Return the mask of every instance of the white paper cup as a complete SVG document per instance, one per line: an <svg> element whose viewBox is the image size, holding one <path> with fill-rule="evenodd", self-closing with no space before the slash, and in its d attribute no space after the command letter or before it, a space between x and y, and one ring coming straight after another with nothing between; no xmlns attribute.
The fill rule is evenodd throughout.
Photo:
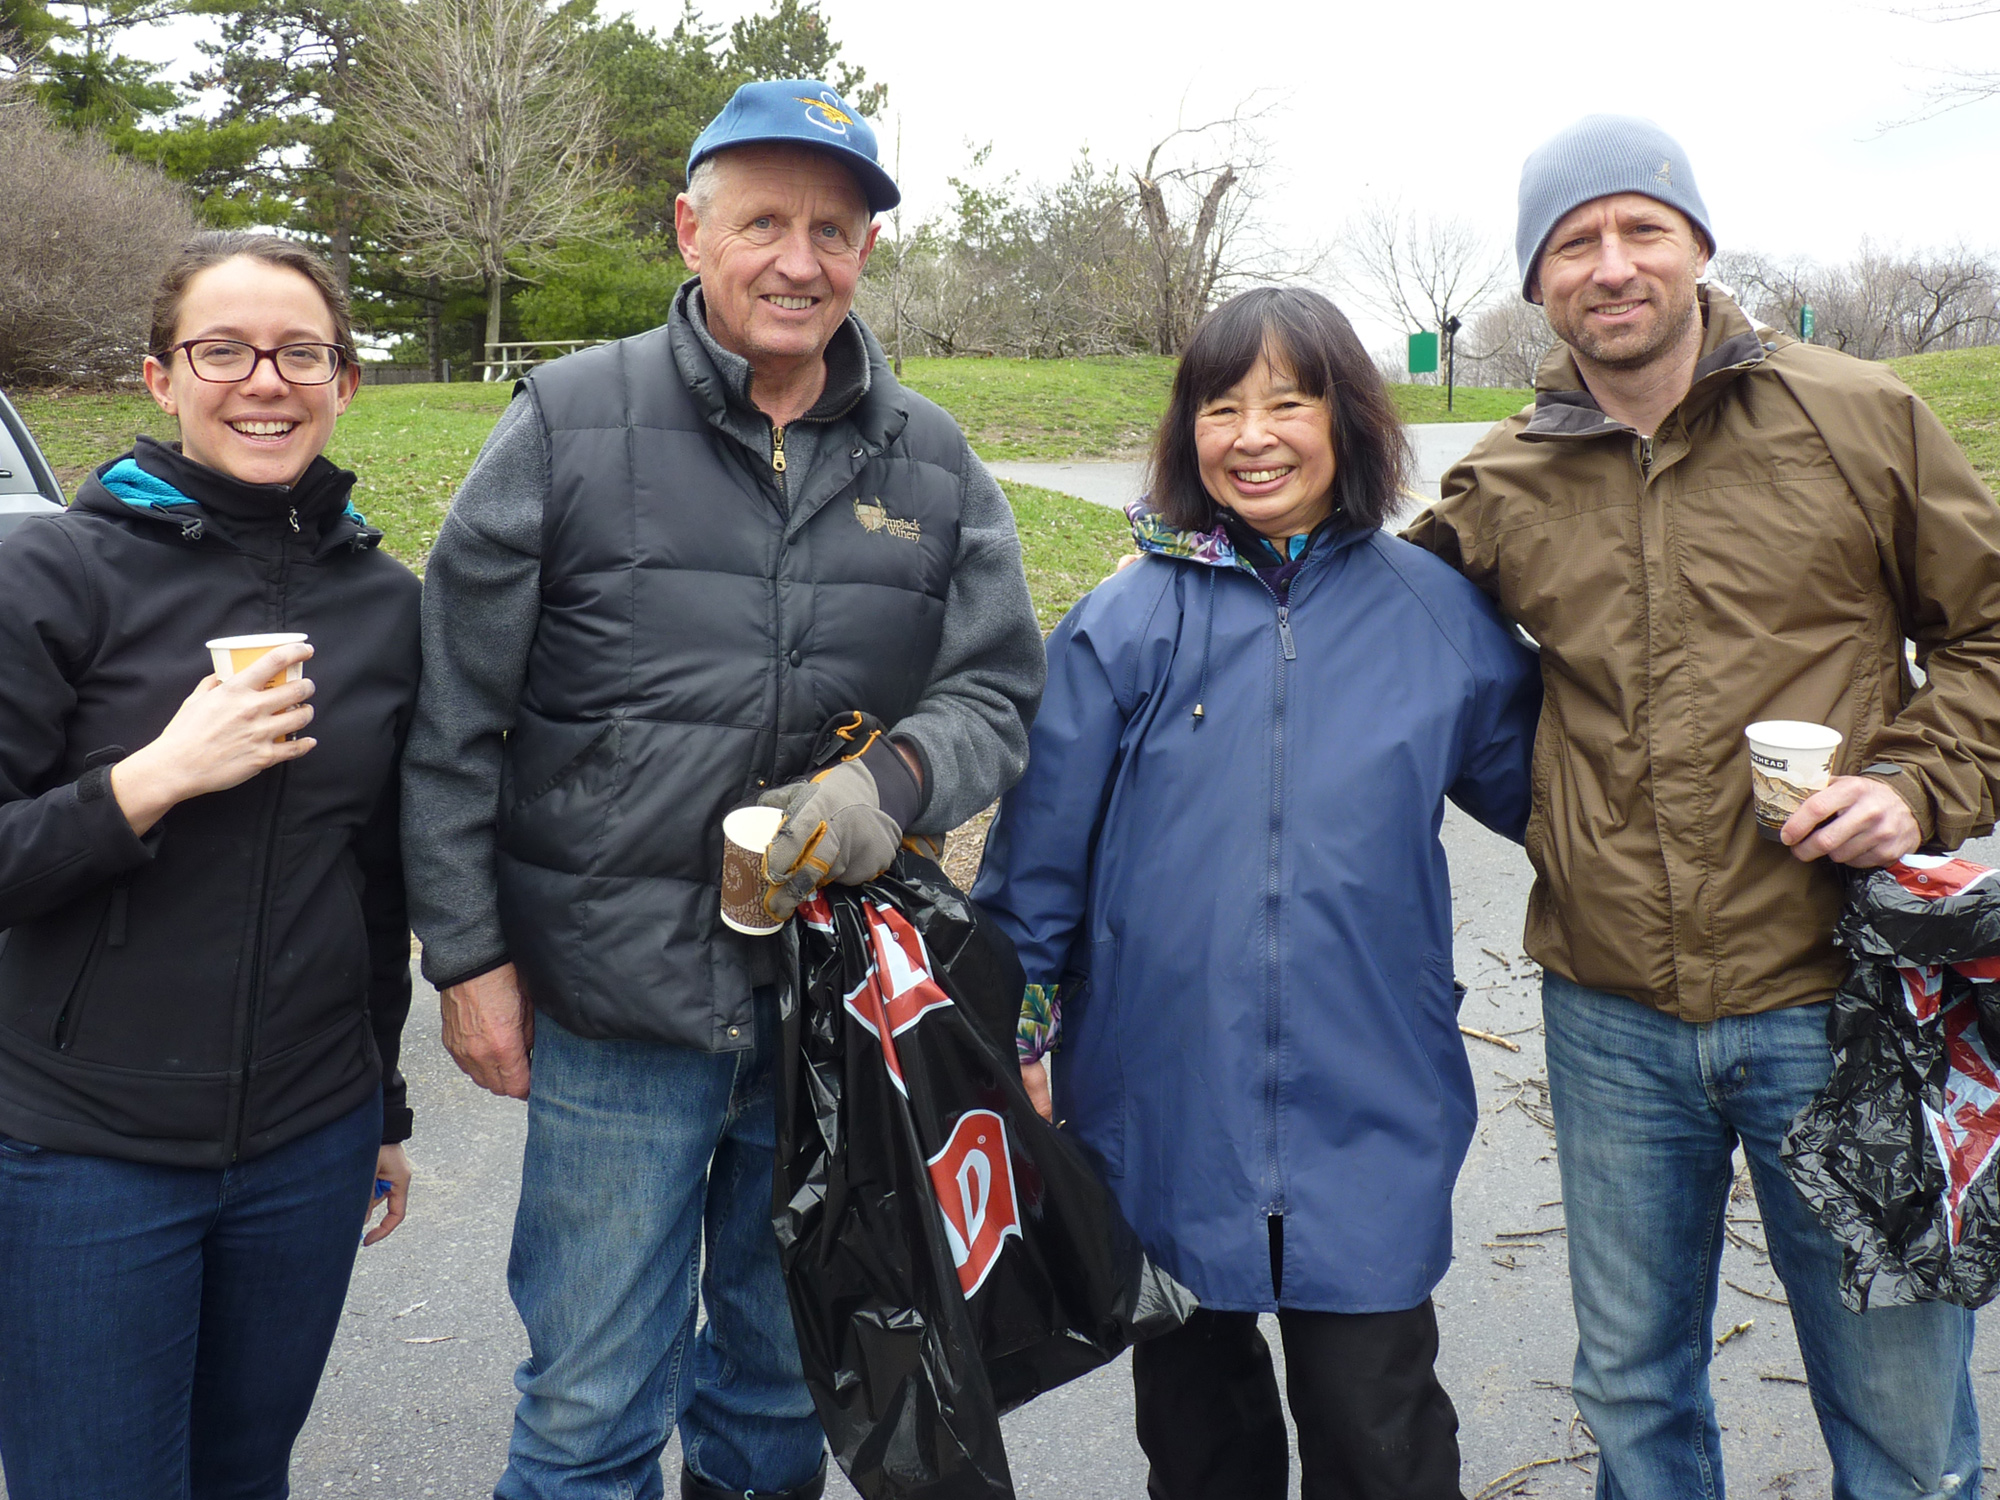
<svg viewBox="0 0 2000 1500"><path fill-rule="evenodd" d="M734 810L723 819L723 852L720 915L725 925L746 935L765 936L778 931L785 924L773 921L764 907L764 855L786 816L781 808L758 806Z"/></svg>
<svg viewBox="0 0 2000 1500"><path fill-rule="evenodd" d="M1832 758L1844 739L1840 732L1825 726L1808 722L1775 720L1752 723L1745 731L1750 756L1754 808L1759 834L1776 842L1783 825L1807 798L1830 783Z"/></svg>
<svg viewBox="0 0 2000 1500"><path fill-rule="evenodd" d="M266 653L282 645L307 643L308 637L305 633L285 632L218 638L204 643L211 654L214 675L224 680L246 669ZM303 662L295 662L276 681L298 681L303 675Z"/></svg>

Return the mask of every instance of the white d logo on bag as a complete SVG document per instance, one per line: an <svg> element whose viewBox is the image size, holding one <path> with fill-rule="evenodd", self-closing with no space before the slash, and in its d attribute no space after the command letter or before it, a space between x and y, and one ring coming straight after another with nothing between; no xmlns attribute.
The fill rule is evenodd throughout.
<svg viewBox="0 0 2000 1500"><path fill-rule="evenodd" d="M1002 1116L990 1110L976 1109L962 1115L944 1147L927 1163L953 1254L962 1293L968 1300L980 1287L996 1263L1007 1236L1021 1237L1014 1180Z"/></svg>

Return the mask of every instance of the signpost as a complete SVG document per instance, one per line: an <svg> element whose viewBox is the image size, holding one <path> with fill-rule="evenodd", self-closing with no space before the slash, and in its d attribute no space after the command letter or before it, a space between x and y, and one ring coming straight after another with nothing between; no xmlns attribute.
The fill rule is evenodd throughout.
<svg viewBox="0 0 2000 1500"><path fill-rule="evenodd" d="M1446 365L1447 411L1452 412L1455 380L1455 347L1456 337L1462 326L1461 320L1455 315L1449 317L1444 324Z"/></svg>
<svg viewBox="0 0 2000 1500"><path fill-rule="evenodd" d="M1408 336L1408 371L1411 375L1433 373L1438 370L1438 335L1433 332L1419 332Z"/></svg>
<svg viewBox="0 0 2000 1500"><path fill-rule="evenodd" d="M1815 314L1811 304L1803 304L1799 311L1798 319L1799 335L1803 341L1811 342L1815 328Z"/></svg>

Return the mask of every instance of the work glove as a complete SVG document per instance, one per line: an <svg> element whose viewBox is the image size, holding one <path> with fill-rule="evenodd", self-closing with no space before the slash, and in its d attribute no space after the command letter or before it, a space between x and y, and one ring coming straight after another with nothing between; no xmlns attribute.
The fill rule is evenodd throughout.
<svg viewBox="0 0 2000 1500"><path fill-rule="evenodd" d="M873 715L855 712L836 716L821 732L805 779L768 790L759 797L758 804L783 809L786 815L766 852L764 906L774 920L789 918L797 906L828 882L858 886L883 874L894 860L903 840L903 829L922 810L921 783Z"/></svg>

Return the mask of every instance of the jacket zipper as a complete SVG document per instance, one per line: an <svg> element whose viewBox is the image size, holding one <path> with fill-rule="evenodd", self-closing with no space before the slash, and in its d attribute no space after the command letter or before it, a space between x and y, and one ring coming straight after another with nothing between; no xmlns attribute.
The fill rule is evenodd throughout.
<svg viewBox="0 0 2000 1500"><path fill-rule="evenodd" d="M785 427L772 421L771 426L771 466L780 500L780 530L778 539L776 564L779 569L788 545L790 518L785 478L787 463L784 445ZM777 603L782 591L773 589L771 644L774 653L772 669L774 692L782 696L782 629L781 606ZM764 774L756 779L759 789L769 786L777 776L781 737L775 730L770 737L770 748Z"/></svg>
<svg viewBox="0 0 2000 1500"><path fill-rule="evenodd" d="M1272 745L1272 792L1266 899L1267 942L1265 995L1266 1027L1266 1068L1265 1091L1269 1189L1265 1213L1282 1215L1285 1208L1279 1146L1279 1071L1281 1042L1279 921L1282 902L1282 830L1287 678L1284 663L1296 660L1296 646L1289 624L1289 606L1262 577L1257 580L1275 604L1281 657L1275 673Z"/></svg>
<svg viewBox="0 0 2000 1500"><path fill-rule="evenodd" d="M275 862L280 810L290 768L289 762L276 767L271 789L267 796L262 856L257 873L258 900L239 1071L231 1107L232 1117L228 1132L230 1163L241 1159L247 1122L247 1098L260 1027L263 993L266 979L272 885L270 877ZM289 554L280 541L277 586L279 626L284 626ZM291 522L297 530L295 511Z"/></svg>
<svg viewBox="0 0 2000 1500"><path fill-rule="evenodd" d="M1639 460L1643 478L1649 479L1654 457L1654 437L1643 435L1639 437Z"/></svg>

